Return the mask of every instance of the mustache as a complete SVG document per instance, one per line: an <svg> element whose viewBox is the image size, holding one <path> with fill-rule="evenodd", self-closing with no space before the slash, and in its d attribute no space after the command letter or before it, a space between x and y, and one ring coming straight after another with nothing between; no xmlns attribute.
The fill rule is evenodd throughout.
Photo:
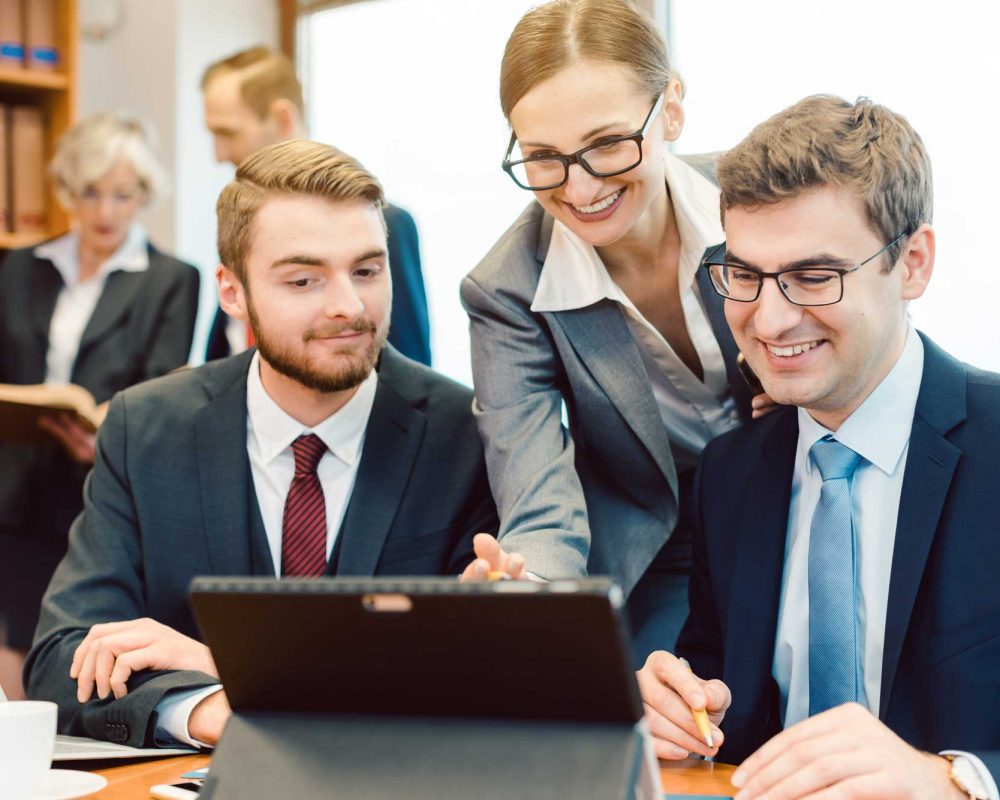
<svg viewBox="0 0 1000 800"><path fill-rule="evenodd" d="M377 334L377 327L375 323L371 318L361 318L350 324L331 325L323 328L315 328L307 330L304 335L305 342L317 338L328 338L349 332Z"/></svg>

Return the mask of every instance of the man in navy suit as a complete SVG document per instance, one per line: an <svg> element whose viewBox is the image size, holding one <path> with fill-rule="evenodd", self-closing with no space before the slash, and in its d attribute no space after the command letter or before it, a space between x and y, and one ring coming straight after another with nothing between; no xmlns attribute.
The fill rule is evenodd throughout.
<svg viewBox="0 0 1000 800"><path fill-rule="evenodd" d="M209 66L202 79L206 125L213 137L217 161L229 161L236 167L248 156L269 145L292 139L308 139L302 88L291 62L285 55L268 47L258 46L237 53ZM387 203L383 210L388 233L389 264L393 282L392 323L388 341L403 355L429 366L431 362L430 336L427 303L421 268L417 228L412 216L403 209ZM206 349L206 362L240 352L248 345L247 328L240 320L227 316L220 306L213 320Z"/></svg>
<svg viewBox="0 0 1000 800"><path fill-rule="evenodd" d="M742 764L735 775L736 797L996 798L1000 761L1000 586L995 498L1000 472L1000 376L959 363L911 326L906 308L926 290L935 263L930 161L918 136L901 116L868 101L818 96L805 99L759 126L720 161L718 170L727 243L705 261L738 344L769 396L787 407L712 442L704 452L696 489L699 518L690 595L691 611L676 648L691 664L663 651L651 655L638 675L659 757L681 758L692 752ZM690 709L706 709L712 722L712 747L703 741Z"/></svg>

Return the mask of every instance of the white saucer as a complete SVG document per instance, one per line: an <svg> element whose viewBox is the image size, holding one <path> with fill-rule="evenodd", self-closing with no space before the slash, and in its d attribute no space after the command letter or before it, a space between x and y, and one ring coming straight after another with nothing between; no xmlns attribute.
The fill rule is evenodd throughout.
<svg viewBox="0 0 1000 800"><path fill-rule="evenodd" d="M88 772L72 770L50 769L43 780L41 791L30 800L74 800L94 793L104 788L108 782L103 776Z"/></svg>

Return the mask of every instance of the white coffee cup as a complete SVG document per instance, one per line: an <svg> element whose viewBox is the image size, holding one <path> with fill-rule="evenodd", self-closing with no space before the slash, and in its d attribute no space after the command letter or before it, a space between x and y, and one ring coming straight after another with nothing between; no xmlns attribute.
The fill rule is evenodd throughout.
<svg viewBox="0 0 1000 800"><path fill-rule="evenodd" d="M37 796L40 792L43 780L51 765L57 725L57 707L55 703L40 701L13 701L0 704L0 795L6 800L20 800Z"/></svg>

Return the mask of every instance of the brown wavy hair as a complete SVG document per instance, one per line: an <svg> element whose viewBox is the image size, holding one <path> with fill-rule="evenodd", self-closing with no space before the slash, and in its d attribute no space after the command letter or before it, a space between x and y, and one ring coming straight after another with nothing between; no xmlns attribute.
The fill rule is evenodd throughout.
<svg viewBox="0 0 1000 800"><path fill-rule="evenodd" d="M930 160L920 137L903 116L862 96L854 104L832 95L814 95L804 99L757 126L743 141L722 156L717 167L723 223L727 209L775 203L794 197L811 188L829 185L848 189L863 201L867 218L872 230L888 244L902 233L913 233L921 224L933 222L933 186ZM900 243L886 250L886 271L891 270L899 255Z"/></svg>
<svg viewBox="0 0 1000 800"><path fill-rule="evenodd" d="M503 113L507 119L516 103L535 86L551 77L577 60L589 59L620 64L629 68L642 88L653 98L662 93L675 75L671 67L663 37L651 18L631 0L552 0L527 12L516 25L508 40L501 65L500 98Z"/></svg>
<svg viewBox="0 0 1000 800"><path fill-rule="evenodd" d="M222 191L216 205L218 224L217 246L221 262L235 273L246 288L246 261L252 243L253 221L258 211L270 197L284 195L306 195L333 201L358 201L368 203L381 211L385 204L383 189L377 178L352 157L331 146L317 142L293 140L269 146L252 155L239 165L234 179Z"/></svg>

